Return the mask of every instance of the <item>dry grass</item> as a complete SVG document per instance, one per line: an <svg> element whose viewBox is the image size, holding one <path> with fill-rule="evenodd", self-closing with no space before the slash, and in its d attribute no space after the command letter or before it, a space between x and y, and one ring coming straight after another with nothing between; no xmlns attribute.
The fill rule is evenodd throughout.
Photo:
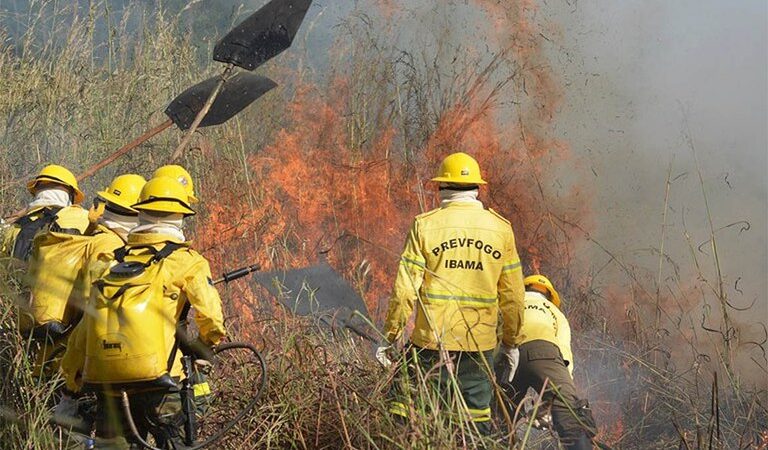
<svg viewBox="0 0 768 450"><path fill-rule="evenodd" d="M658 271L643 271L592 239L586 230L555 210L547 210L542 222L520 234L533 243L551 237L553 248L520 248L525 260L542 257L545 270L557 274L570 301L568 313L576 331L577 380L587 392L601 421L601 439L616 448L642 449L768 448L768 402L765 392L743 383L732 355L735 351L727 319L728 305L721 291L722 274L708 277L706 268L699 271L700 284L685 287L679 278L661 276L674 262L665 260L662 231ZM26 201L22 183L45 161L63 161L77 172L165 118L161 112L166 102L185 87L217 71L215 66L200 67L191 46L179 31L178 18L155 15L141 17L138 32L124 23L110 23L106 41L94 40L94 30L105 23L98 6L82 17L65 8L57 14L69 24L56 41L36 41L34 25L16 48L0 48L0 133L0 211L8 214ZM452 415L427 388L417 391L419 419L409 426L399 425L387 413L385 392L392 375L373 362L371 344L345 335L333 336L310 320L291 317L284 311L259 307L268 304L245 288L225 293L233 336L254 339L268 356L270 376L269 390L255 413L228 436L223 448L475 448L479 438L462 422L449 419ZM450 72L424 70L439 62L388 47L363 15L339 26L341 43L354 35L357 44L339 47L349 64L338 70L349 93L341 120L345 164L402 164L402 173L418 174L422 163L474 129L507 84L521 85L518 68L510 55L472 68L451 66ZM265 206L266 192L253 168L253 156L290 124L285 104L296 94L290 86L268 96L227 125L199 134L184 162L194 174L200 191L234 205L240 216L228 216L227 230L203 250L217 263L231 265L264 253L272 268L296 264L298 252L314 255L328 243L325 236L309 244L300 238L307 230L285 218L253 215ZM63 447L53 428L47 425L55 380L43 383L33 377L25 341L5 332L1 347L3 380L0 389L0 442L15 448L55 449ZM599 269L589 284L569 268L570 256L556 263L545 261L570 250L569 240L577 237L602 248L624 275L621 284L630 304L620 319L606 311L616 298L598 286ZM168 131L85 183L85 190L92 193L119 172L134 171L146 174L169 156L180 134ZM362 293L371 284L367 246L348 245L339 260ZM713 331L689 316L686 304L692 291L723 310L724 326ZM17 274L5 267L0 292L0 327L13 330L12 306L20 291ZM557 448L549 433L532 431L520 420L517 436L530 448ZM524 194L511 187L509 193L494 193L493 204L509 205L516 215L532 215L513 194ZM274 66L267 70L304 87L313 74ZM262 234L276 219L288 223L276 239L266 242ZM383 129L394 130L393 142L382 155L377 153ZM527 171L502 172L500 179L512 186ZM204 201L196 229L211 230ZM335 76L311 86L316 91L331 92ZM457 117L456 110L478 104L477 116ZM332 205L331 223L341 223L344 205ZM509 448L506 437L484 442L489 448ZM419 188L415 193L420 209L429 204L428 194ZM221 389L237 393L236 381L223 379ZM320 136L318 145L335 142L332 136ZM239 322L245 308L249 310L249 323ZM332 133L337 128L323 127L318 132ZM392 199L402 194L393 187Z"/></svg>

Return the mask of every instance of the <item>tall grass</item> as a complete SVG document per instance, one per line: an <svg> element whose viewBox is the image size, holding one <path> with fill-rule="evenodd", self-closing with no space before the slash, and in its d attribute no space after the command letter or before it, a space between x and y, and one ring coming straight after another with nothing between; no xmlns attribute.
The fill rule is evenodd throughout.
<svg viewBox="0 0 768 450"><path fill-rule="evenodd" d="M621 290L636 307L627 308L620 333L613 327L616 316L607 312L616 297L600 288L599 271L586 283L571 276L570 257L544 265L562 276L575 336L577 381L591 398L600 423L600 439L617 448L657 449L680 448L768 448L768 402L765 392L742 383L725 350L722 361L708 361L701 350L714 334L717 348L728 349L728 327L723 334L709 333L681 307L690 291L678 280L661 287L663 260L664 230L658 271L644 272L591 238L581 225L548 209L545 224L523 232L532 241L545 238L558 241L541 253L554 261L575 235L602 248L625 274ZM25 37L0 49L0 208L3 217L26 202L24 183L44 162L59 161L78 172L165 118L162 112L167 102L186 87L221 70L215 65L201 65L178 17L130 8L122 19L106 18L109 2L92 2L86 13L62 5L55 15L61 26L54 39L40 41L37 27L52 24L31 13ZM256 291L235 287L223 293L232 339L255 340L269 358L269 388L259 407L227 437L221 448L356 448L377 449L510 447L510 435L480 438L464 420L461 405L445 405L423 382L416 391L414 420L405 426L389 416L386 392L396 369L384 370L373 361L371 344L343 333L333 334L310 319L293 317ZM422 175L425 149L444 151L456 136L475 131L471 127L497 100L498 92L511 83L525 87L514 60L500 76L497 69L513 57L508 53L477 67L453 65L449 74L438 71L439 60L386 46L387 33L376 33L369 17L361 13L339 25L342 55L330 55L350 64L338 66L348 92L339 120L346 153L338 165L374 162L372 171L385 165L397 182L401 173L380 162L403 161L409 183ZM262 253L272 267L283 267L324 246L303 241L301 224L288 224L275 241L263 242L262 230L271 230L271 212L252 157L269 144L279 149L290 115L286 106L303 88L335 94L332 75L315 84L305 65L290 70L286 65L262 69L285 86L264 98L226 125L197 134L183 162L192 171L203 198L198 224L217 219L227 228L215 236L197 236L206 255L219 264L233 264ZM56 379L44 382L34 377L26 341L6 332L1 340L0 442L9 448L53 449L68 445L48 423ZM87 193L103 187L116 174L131 171L146 175L166 160L181 135L169 130L84 183ZM13 306L22 293L15 267L4 263L0 291L0 325L5 331L14 327ZM362 246L355 243L344 261L356 269L347 274L362 293L370 283L370 263ZM522 418L513 424L526 448L557 448L552 433L532 430ZM471 101L470 91L486 92L476 117L444 119ZM686 358L671 358L666 332L676 326L687 340L672 350ZM530 215L514 196L493 192L492 201ZM211 218L206 209L215 199L230 206L224 219ZM218 373L220 389L237 394L241 380ZM394 130L393 144L381 155L372 143L381 140L384 130ZM419 210L429 207L428 194L414 181ZM521 183L525 168L501 176L505 184ZM334 225L347 205L330 205ZM711 281L719 309L725 299L716 295L721 278ZM335 145L334 136L322 136L312 143ZM396 203L403 191L392 185L390 202ZM526 259L538 256L530 249L520 248ZM318 134L335 131L323 123ZM197 230L220 230L200 225Z"/></svg>

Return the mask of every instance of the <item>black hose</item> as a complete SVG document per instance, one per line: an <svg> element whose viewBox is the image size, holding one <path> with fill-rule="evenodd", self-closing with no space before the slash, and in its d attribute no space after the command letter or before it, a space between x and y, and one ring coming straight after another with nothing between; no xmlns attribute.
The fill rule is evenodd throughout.
<svg viewBox="0 0 768 450"><path fill-rule="evenodd" d="M176 445L179 450L196 450L204 448L219 440L233 427L245 417L257 404L265 390L267 383L267 369L265 360L255 347L251 344L242 342L231 342L217 346L214 351L214 355L218 355L223 352L234 349L248 349L255 356L261 369L261 375L258 384L258 390L256 394L234 418L228 422L215 433L204 441L196 444L190 447ZM162 450L152 446L141 437L136 427L130 412L130 406L126 392L122 390L123 404L124 410L129 427L133 435L143 447L152 450Z"/></svg>
<svg viewBox="0 0 768 450"><path fill-rule="evenodd" d="M135 439L145 448L152 450L164 450L152 446L141 437L131 415L130 405L128 396L125 390L121 390L121 394L123 410L128 423L130 429L133 434Z"/></svg>

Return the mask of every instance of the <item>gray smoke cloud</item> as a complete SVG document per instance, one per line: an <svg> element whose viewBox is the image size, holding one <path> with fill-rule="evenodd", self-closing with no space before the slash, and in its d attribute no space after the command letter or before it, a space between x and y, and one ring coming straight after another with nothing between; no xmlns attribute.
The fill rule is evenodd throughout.
<svg viewBox="0 0 768 450"><path fill-rule="evenodd" d="M664 252L680 267L680 280L703 278L716 285L716 271L709 238L710 228L690 138L695 146L714 229L737 223L716 233L718 252L729 302L742 308L756 302L753 308L743 312L731 311L740 328L742 341L763 338L761 324L767 323L768 257L768 96L767 27L768 7L764 1L723 2L712 1L572 2L542 5L543 18L561 32L548 48L553 67L565 81L565 98L558 124L560 135L591 165L596 227L593 237L626 261L654 270L658 267L667 175L671 164L671 180ZM594 247L591 256L592 262L606 261L609 257ZM689 313L700 318L705 307L698 299ZM664 279L673 275L673 264L665 262ZM758 350L752 355L763 360ZM701 267L696 270L694 255Z"/></svg>

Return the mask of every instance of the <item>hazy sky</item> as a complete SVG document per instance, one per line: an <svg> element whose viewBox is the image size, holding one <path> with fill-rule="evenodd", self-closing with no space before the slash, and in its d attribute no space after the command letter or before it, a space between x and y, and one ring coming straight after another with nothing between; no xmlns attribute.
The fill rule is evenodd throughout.
<svg viewBox="0 0 768 450"><path fill-rule="evenodd" d="M749 221L751 228L739 234L740 226L718 232L720 257L730 287L740 276L744 296L730 289L736 304L744 305L759 297L759 319L766 323L766 296L768 273L768 117L767 8L765 1L671 1L573 2L572 8L562 2L547 9L546 18L562 27L563 38L549 49L554 67L561 69L568 88L558 127L577 153L586 155L595 171L597 238L606 241L612 250L633 261L657 262L659 257L644 257L646 248L659 245L667 170L671 161L673 182L670 192L667 249L671 257L684 267L692 267L690 253L684 238L683 220L695 246L709 238L704 203L692 153L686 141L685 115L698 153L715 228L741 220ZM712 259L697 251L708 268Z"/></svg>

